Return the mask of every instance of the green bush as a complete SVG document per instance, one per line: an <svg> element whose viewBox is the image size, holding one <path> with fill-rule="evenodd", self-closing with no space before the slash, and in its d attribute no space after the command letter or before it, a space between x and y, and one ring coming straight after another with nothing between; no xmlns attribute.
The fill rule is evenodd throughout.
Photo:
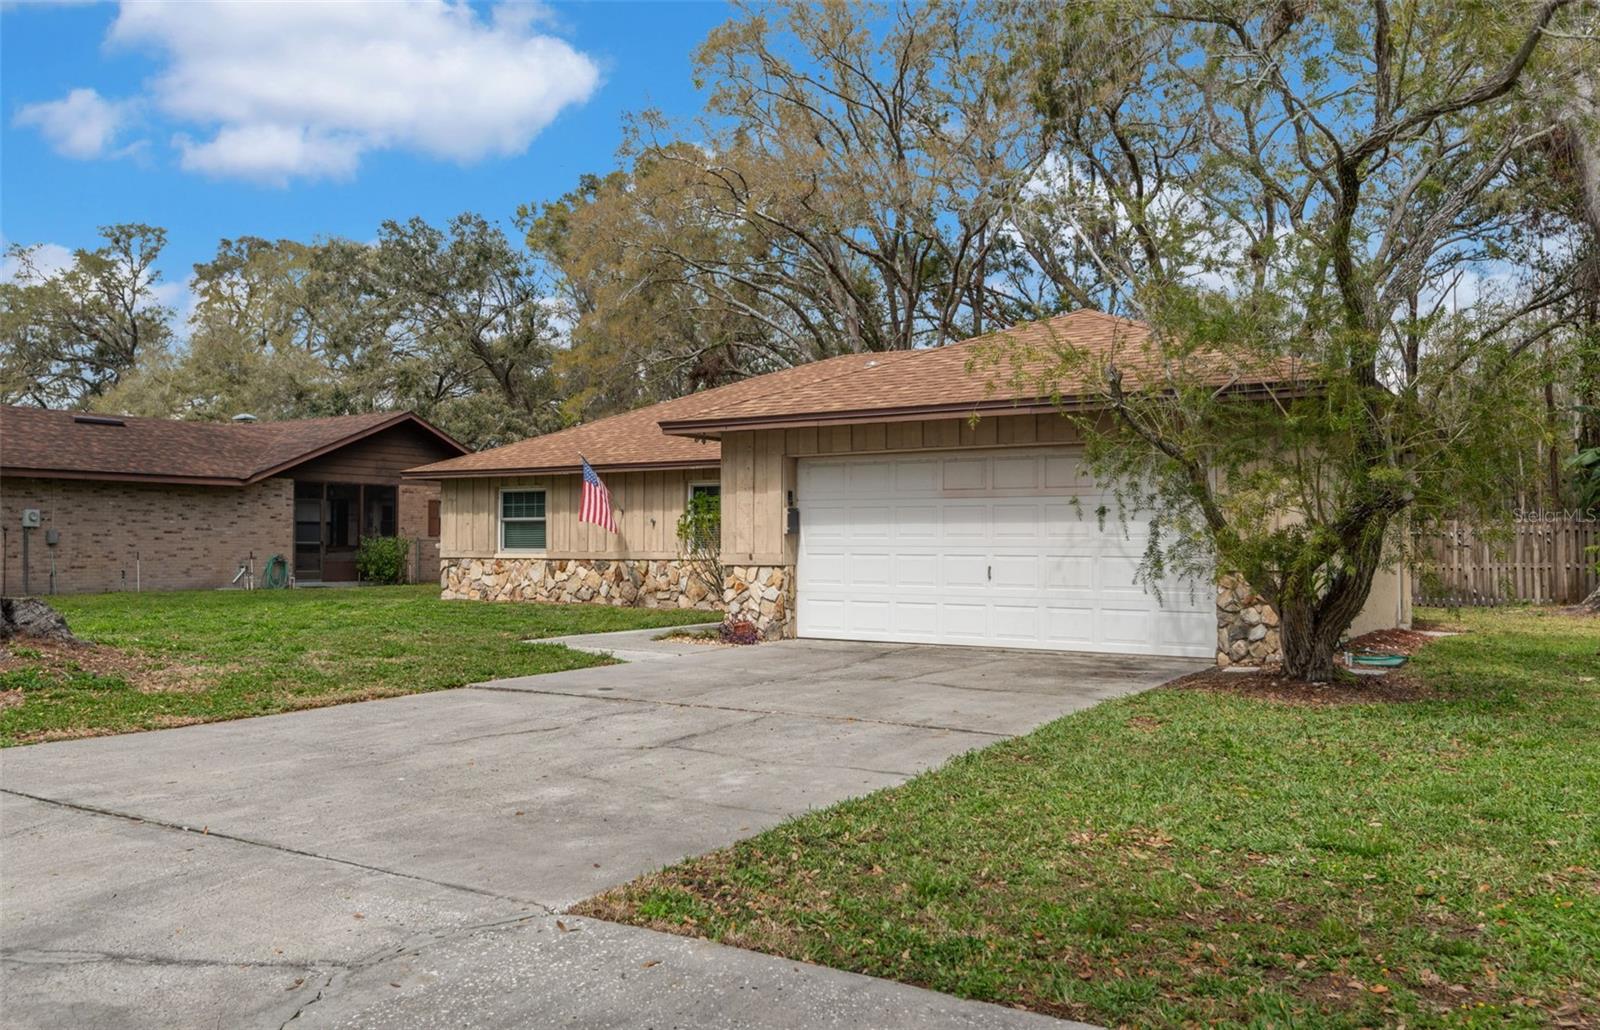
<svg viewBox="0 0 1600 1030"><path fill-rule="evenodd" d="M406 581L407 559L409 548L409 540L399 537L367 537L361 541L356 558L356 567L361 578L365 581L381 584L399 584Z"/></svg>

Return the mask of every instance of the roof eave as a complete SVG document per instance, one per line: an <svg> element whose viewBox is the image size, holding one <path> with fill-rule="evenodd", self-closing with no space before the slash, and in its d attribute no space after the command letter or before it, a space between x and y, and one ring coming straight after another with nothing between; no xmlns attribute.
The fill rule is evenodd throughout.
<svg viewBox="0 0 1600 1030"><path fill-rule="evenodd" d="M658 424L665 434L701 438L714 436L722 432L782 428L803 428L885 422L924 421L933 419L991 414L1037 414L1063 410L1063 404L1044 400L1032 401L993 401L953 405L949 404L859 409L845 411L755 415L737 418L669 420Z"/></svg>
<svg viewBox="0 0 1600 1030"><path fill-rule="evenodd" d="M252 482L243 479L224 477L181 476L93 470L0 466L0 476L35 479L65 479L91 481L106 481L176 485L191 485L233 487L244 487Z"/></svg>
<svg viewBox="0 0 1600 1030"><path fill-rule="evenodd" d="M664 434L702 439L716 439L722 432L793 428L806 428L871 423L917 421L990 415L1020 415L1093 410L1108 406L1105 397L1065 396L1059 399L1042 398L980 401L957 404L937 404L858 409L830 412L771 413L738 417L665 420L658 424ZM1276 392L1278 396L1303 396L1315 391L1308 383L1286 386L1280 384L1240 384L1225 392L1241 394Z"/></svg>
<svg viewBox="0 0 1600 1030"><path fill-rule="evenodd" d="M402 478L409 480L437 480L521 476L582 474L582 464L503 466L487 468L434 469L429 465L401 471ZM590 465L598 472L669 471L720 468L720 458L713 460L708 459L616 463L594 462Z"/></svg>

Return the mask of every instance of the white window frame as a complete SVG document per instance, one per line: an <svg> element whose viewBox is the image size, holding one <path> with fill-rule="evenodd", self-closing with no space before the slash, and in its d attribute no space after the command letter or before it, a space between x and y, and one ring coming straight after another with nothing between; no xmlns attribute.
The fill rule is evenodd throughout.
<svg viewBox="0 0 1600 1030"><path fill-rule="evenodd" d="M545 488L531 487L503 487L498 491L497 504L497 524L499 552L510 554L542 554L548 552L549 542L549 503L548 492ZM546 540L545 546L541 548L511 548L506 545L504 529L507 522L539 522L544 524ZM527 517L518 517L508 520L504 514L504 500L507 493L539 493L544 499L545 516L539 518Z"/></svg>
<svg viewBox="0 0 1600 1030"><path fill-rule="evenodd" d="M692 481L687 484L686 493L686 504L691 503L694 496L696 488L703 487L717 487L719 499L720 497L720 480L715 481Z"/></svg>

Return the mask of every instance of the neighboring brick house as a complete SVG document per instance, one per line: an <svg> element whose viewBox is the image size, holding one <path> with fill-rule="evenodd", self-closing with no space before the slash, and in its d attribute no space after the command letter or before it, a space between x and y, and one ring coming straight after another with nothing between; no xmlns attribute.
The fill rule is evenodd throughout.
<svg viewBox="0 0 1600 1030"><path fill-rule="evenodd" d="M412 541L411 570L423 582L438 577L439 485L429 481L400 482L401 469L465 454L467 449L412 413L381 413L292 421L211 423L98 415L20 407L0 407L0 526L4 536L3 593L23 593L24 512L38 510L40 525L28 531L26 589L36 594L136 590L206 589L230 585L243 562L259 574L273 555L282 555L300 583L354 581L354 553L364 535L402 536Z"/></svg>

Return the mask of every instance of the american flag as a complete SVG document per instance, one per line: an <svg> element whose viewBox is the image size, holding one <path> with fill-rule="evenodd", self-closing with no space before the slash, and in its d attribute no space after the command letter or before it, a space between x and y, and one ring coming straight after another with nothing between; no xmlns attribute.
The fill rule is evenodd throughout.
<svg viewBox="0 0 1600 1030"><path fill-rule="evenodd" d="M582 458L582 474L583 478L580 509L580 521L599 525L614 534L618 533L608 489L586 460Z"/></svg>

